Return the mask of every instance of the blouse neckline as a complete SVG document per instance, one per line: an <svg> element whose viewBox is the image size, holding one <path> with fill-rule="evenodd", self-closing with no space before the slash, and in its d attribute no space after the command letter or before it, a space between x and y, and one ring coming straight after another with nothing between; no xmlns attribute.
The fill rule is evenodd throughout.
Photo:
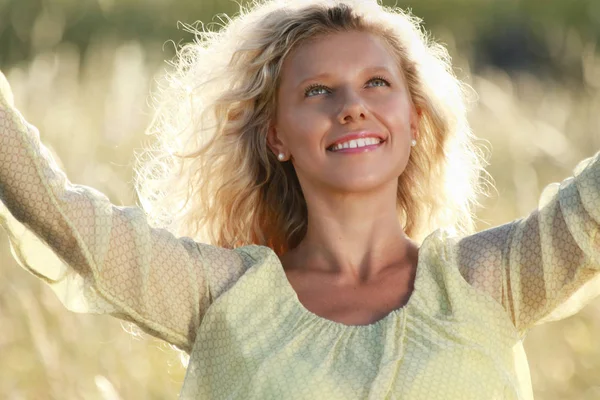
<svg viewBox="0 0 600 400"><path fill-rule="evenodd" d="M357 325L334 321L318 315L306 308L299 299L298 295L288 279L282 264L279 258L275 253L271 251L275 260L273 264L276 270L277 277L281 281L280 286L293 302L296 308L300 313L308 316L312 319L330 327L341 329L367 330L379 328L382 325L388 324L391 321L400 318L404 321L406 317L405 312L411 306L420 290L424 266L422 264L425 257L422 257L421 251L424 247L423 244L427 241L427 237L419 248L419 255L416 268L416 273L412 292L407 302L402 306L391 311L383 317L378 320L368 324L363 324Z"/></svg>

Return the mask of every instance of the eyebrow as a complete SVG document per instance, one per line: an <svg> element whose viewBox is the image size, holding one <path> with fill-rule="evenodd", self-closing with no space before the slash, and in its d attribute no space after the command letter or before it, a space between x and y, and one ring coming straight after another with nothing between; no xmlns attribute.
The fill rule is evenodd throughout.
<svg viewBox="0 0 600 400"><path fill-rule="evenodd" d="M325 79L329 78L334 75L330 73L324 72L326 73L321 73L316 75L310 76L300 81L296 87L303 87L308 83L312 81L316 81ZM359 74L370 74L378 72L385 72L391 75L392 73L388 67L384 66L374 66L372 67L368 67L363 69Z"/></svg>

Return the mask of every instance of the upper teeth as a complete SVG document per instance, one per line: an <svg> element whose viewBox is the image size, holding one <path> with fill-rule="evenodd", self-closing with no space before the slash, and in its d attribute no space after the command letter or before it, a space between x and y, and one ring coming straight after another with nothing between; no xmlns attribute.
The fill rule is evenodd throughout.
<svg viewBox="0 0 600 400"><path fill-rule="evenodd" d="M382 141L378 138L362 138L360 139L356 139L343 142L337 144L332 146L330 150L335 151L342 149L351 148L358 148L378 144Z"/></svg>

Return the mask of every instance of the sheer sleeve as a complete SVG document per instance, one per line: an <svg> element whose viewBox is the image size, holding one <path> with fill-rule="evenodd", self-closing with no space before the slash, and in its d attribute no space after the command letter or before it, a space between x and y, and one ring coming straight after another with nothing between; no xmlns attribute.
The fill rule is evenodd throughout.
<svg viewBox="0 0 600 400"><path fill-rule="evenodd" d="M522 334L533 325L541 322L565 317L576 312L590 300L600 294L600 185L600 153L580 163L572 177L559 184L552 184L545 189L541 197L539 208L526 218L469 236L460 241L458 247L458 263L462 274L470 284L488 293L505 308L518 331Z"/></svg>
<svg viewBox="0 0 600 400"><path fill-rule="evenodd" d="M48 151L40 142L37 130L25 121L12 103L12 95L0 72L0 223L7 231L13 253L21 265L48 283L66 306L73 311L108 314L133 322L144 330L173 344L186 351L190 350L203 314L214 298L211 280L216 280L220 287L238 277L251 261L242 251L226 250L196 243L188 238L176 238L167 231L149 228L144 212L137 208L113 206L104 195L88 187L71 184L55 163ZM213 269L207 274L208 267Z"/></svg>

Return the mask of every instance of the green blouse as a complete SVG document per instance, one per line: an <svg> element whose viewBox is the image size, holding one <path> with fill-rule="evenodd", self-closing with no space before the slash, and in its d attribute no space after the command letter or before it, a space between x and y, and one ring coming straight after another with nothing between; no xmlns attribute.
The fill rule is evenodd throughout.
<svg viewBox="0 0 600 400"><path fill-rule="evenodd" d="M191 354L181 399L341 399L428 399L532 399L531 382L521 339L533 324L573 313L600 291L600 154L579 164L574 177L545 189L538 209L524 219L459 239L442 230L432 233L421 245L414 291L407 304L371 325L351 326L321 318L304 308L288 281L278 258L268 247L250 246L230 250L198 243L149 226L142 209L112 206L104 195L88 187L71 184L41 144L38 133L14 108L8 86L0 84L0 222L7 230L15 256L21 265L48 283L69 309L82 312L110 314L136 324L146 331L173 344Z"/></svg>

